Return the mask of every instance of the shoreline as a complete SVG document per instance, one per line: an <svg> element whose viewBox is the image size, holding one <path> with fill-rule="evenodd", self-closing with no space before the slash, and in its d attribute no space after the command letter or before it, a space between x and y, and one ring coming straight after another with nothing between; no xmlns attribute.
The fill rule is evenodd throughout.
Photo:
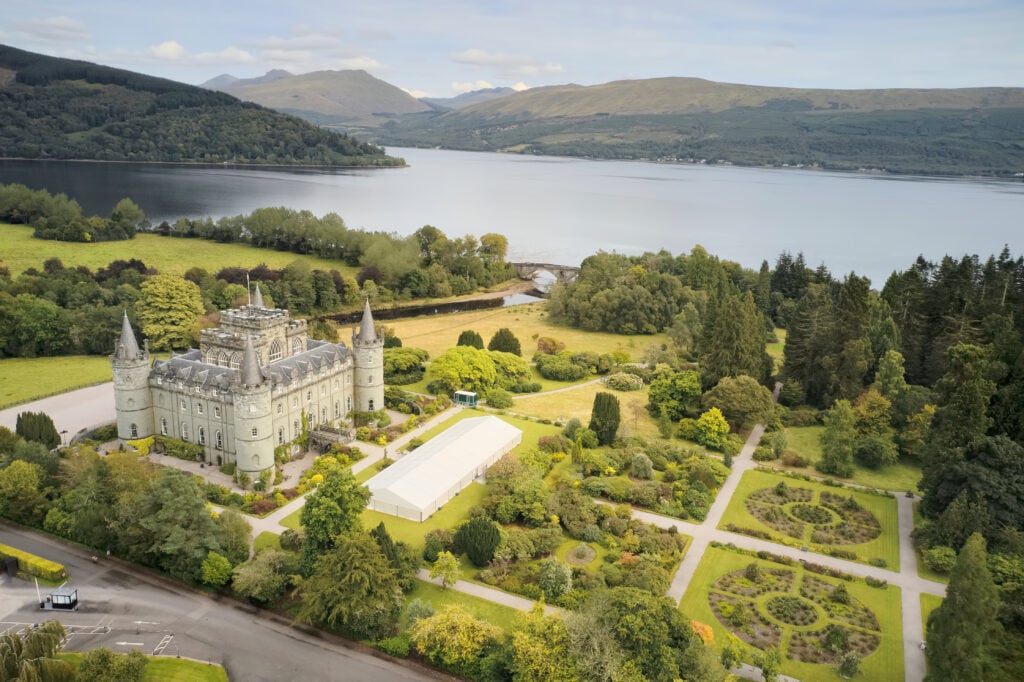
<svg viewBox="0 0 1024 682"><path fill-rule="evenodd" d="M399 169L408 168L409 164L403 159L399 157L386 157L401 160L401 165L358 165L348 166L332 165L249 163L194 161L138 161L87 159L69 159L13 157L0 157L0 161L59 163L103 164L122 165L150 165L213 168L235 168L248 170L269 169L338 170L358 170L362 169L373 170Z"/></svg>

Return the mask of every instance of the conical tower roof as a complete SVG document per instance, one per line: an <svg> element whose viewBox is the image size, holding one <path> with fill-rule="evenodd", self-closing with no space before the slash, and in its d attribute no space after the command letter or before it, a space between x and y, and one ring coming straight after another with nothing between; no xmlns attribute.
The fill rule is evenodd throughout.
<svg viewBox="0 0 1024 682"><path fill-rule="evenodd" d="M118 357L129 359L137 358L140 354L140 349L128 318L126 310L123 317L121 334L117 344L117 353Z"/></svg>
<svg viewBox="0 0 1024 682"><path fill-rule="evenodd" d="M260 288L258 282L255 286L255 293L253 299L252 306L259 308L265 308L265 306Z"/></svg>
<svg viewBox="0 0 1024 682"><path fill-rule="evenodd" d="M367 297L359 332L358 340L365 342L373 342L377 341L377 337L368 298Z"/></svg>
<svg viewBox="0 0 1024 682"><path fill-rule="evenodd" d="M244 353L240 367L241 383L245 386L255 386L260 385L263 381L263 377L256 352L252 343L251 337L246 336Z"/></svg>

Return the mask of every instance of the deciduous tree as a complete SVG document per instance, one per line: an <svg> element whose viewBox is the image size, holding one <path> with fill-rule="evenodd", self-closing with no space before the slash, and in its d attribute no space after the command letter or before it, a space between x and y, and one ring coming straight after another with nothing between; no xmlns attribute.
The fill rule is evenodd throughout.
<svg viewBox="0 0 1024 682"><path fill-rule="evenodd" d="M459 560L451 552L445 551L441 551L430 569L430 577L435 578L440 577L442 582L442 588L446 588L452 585L458 580L459 572Z"/></svg>
<svg viewBox="0 0 1024 682"><path fill-rule="evenodd" d="M319 555L333 546L339 535L357 531L361 529L360 515L370 497L369 489L357 482L350 469L338 466L329 468L324 473L324 479L313 493L308 496L300 516L300 521L305 533L302 553L304 569L308 570Z"/></svg>
<svg viewBox="0 0 1024 682"><path fill-rule="evenodd" d="M147 279L140 287L141 294L136 308L143 334L148 337L154 350L181 350L189 347L192 342L192 331L195 324L204 311L199 287L193 283L175 275L167 274L158 274Z"/></svg>

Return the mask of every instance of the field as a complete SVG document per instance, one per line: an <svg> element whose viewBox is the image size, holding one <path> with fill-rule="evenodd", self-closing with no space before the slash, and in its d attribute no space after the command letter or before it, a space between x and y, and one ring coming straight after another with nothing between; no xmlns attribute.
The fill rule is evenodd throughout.
<svg viewBox="0 0 1024 682"><path fill-rule="evenodd" d="M413 591L407 595L406 605L414 599L419 599L431 605L437 610L449 604L457 604L477 618L498 626L507 631L511 630L521 612L514 608L505 606L474 596L448 589L423 581L417 580ZM408 624L404 610L399 625L403 630Z"/></svg>
<svg viewBox="0 0 1024 682"><path fill-rule="evenodd" d="M513 411L543 418L567 420L575 416L585 424L589 423L595 395L599 392L610 392L620 400L621 414L620 436L637 435L648 437L659 437L657 426L646 410L648 399L648 390L646 386L641 391L625 392L612 391L598 382L591 382L580 386L554 393L527 396L514 399Z"/></svg>
<svg viewBox="0 0 1024 682"><path fill-rule="evenodd" d="M751 633L768 634L770 628L776 628L783 651L788 651L796 635L819 631L828 620L846 626L856 619L834 614L865 614L857 627L847 627L851 642L857 639L863 642L881 636L876 649L863 659L860 678L873 681L903 680L903 652L900 598L899 589L892 586L880 589L870 587L859 580L847 582L821 576L805 571L800 565L785 566L724 549L709 547L701 561L679 607L685 616L712 626L718 648L728 641L732 633L713 611L709 597L715 584L714 592L727 595L725 599L714 597L720 604L738 601L728 596L745 588L722 589L726 574L740 571L754 561L771 581L774 570L788 572L791 583L779 579L773 587L766 588L734 578L733 585L747 585L746 589L762 587L753 599L759 616L768 627L759 628L756 620L748 627ZM825 604L795 598L799 593L798 584L810 595L815 587L830 589L840 582L844 582L854 604L859 603L861 608L829 611L826 597ZM783 657L782 672L803 680L825 680L840 679L831 665L798 661ZM771 592L788 593L797 608L780 619L768 610L767 604L772 601ZM791 624L791 619L802 612L806 615L803 626ZM744 644L748 662L754 661L755 648Z"/></svg>
<svg viewBox="0 0 1024 682"><path fill-rule="evenodd" d="M852 477L838 480L868 487L894 491L916 490L922 474L919 466L904 459L895 464L876 470L866 468L854 463L854 473ZM825 476L814 468L814 463L821 458L820 434L824 431L824 426L812 426L808 427L792 427L785 429L787 440L786 449L801 455L810 465L806 467L797 467L787 466L778 461L768 462L770 466L798 473L820 477Z"/></svg>
<svg viewBox="0 0 1024 682"><path fill-rule="evenodd" d="M280 550L281 548L279 535L269 531L264 531L255 537L253 545L254 554L259 552L264 549Z"/></svg>
<svg viewBox="0 0 1024 682"><path fill-rule="evenodd" d="M64 356L27 359L13 358L0 360L0 409L91 385L111 381L111 366L107 357L97 356Z"/></svg>
<svg viewBox="0 0 1024 682"><path fill-rule="evenodd" d="M161 271L180 275L192 267L199 267L214 273L225 267L234 266L251 268L262 263L278 270L297 260L305 262L313 269L335 269L354 276L358 270L341 262L310 256L257 248L241 244L223 244L204 240L171 238L150 234L138 234L133 240L93 243L77 243L34 239L31 227L0 224L1 266L6 266L14 277L32 266L40 270L44 261L51 258L59 258L66 267L83 265L94 271L107 265L114 260L136 258Z"/></svg>
<svg viewBox="0 0 1024 682"><path fill-rule="evenodd" d="M497 330L503 327L511 329L521 343L523 356L529 359L536 350L536 338L543 336L553 337L565 343L568 350L608 353L618 350L627 351L633 360L639 360L647 346L666 342L665 334L627 336L598 332L591 332L555 325L544 310L545 303L531 304L438 316L432 315L388 321L385 326L392 327L405 346L424 348L433 358L454 346L461 331L470 329L480 333L486 345Z"/></svg>
<svg viewBox="0 0 1024 682"><path fill-rule="evenodd" d="M766 351L773 360L775 372L782 368L783 360L783 352L787 333L785 329L779 328L774 329L778 341L774 343L768 343L766 346Z"/></svg>
<svg viewBox="0 0 1024 682"><path fill-rule="evenodd" d="M870 559L881 558L892 571L899 568L897 505L895 499L858 491L850 488L840 489L816 482L799 480L755 470L744 474L718 527L726 530L729 524L771 534L771 541L794 546L808 546L814 551L825 553L832 549L857 553L857 561L867 563ZM821 505L821 495L836 495L844 500L852 496L860 509L849 511L840 503L838 512ZM780 483L784 483L790 491L788 501L775 500L771 492ZM855 542L843 541L847 529L855 534ZM826 539L817 541L810 539L821 532Z"/></svg>
<svg viewBox="0 0 1024 682"><path fill-rule="evenodd" d="M222 666L209 664L205 662L161 656L157 657L150 656L144 671L141 682L228 682L228 675ZM69 661L77 668L85 655L78 652L65 652L58 655L61 658Z"/></svg>

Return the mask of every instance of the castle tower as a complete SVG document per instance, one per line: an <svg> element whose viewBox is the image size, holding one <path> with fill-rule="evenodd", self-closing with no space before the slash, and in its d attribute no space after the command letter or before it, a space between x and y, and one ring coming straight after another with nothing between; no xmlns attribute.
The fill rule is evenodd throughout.
<svg viewBox="0 0 1024 682"><path fill-rule="evenodd" d="M352 339L352 351L354 363L354 410L359 411L374 411L384 409L383 347L385 340L377 335L368 298L358 332L354 328Z"/></svg>
<svg viewBox="0 0 1024 682"><path fill-rule="evenodd" d="M248 335L245 340L245 348L240 367L239 384L233 388L234 398L234 420L235 432L234 437L237 470L252 474L256 474L274 465L274 448L271 406L271 387L269 382L265 380L251 339Z"/></svg>
<svg viewBox="0 0 1024 682"><path fill-rule="evenodd" d="M123 441L144 438L154 434L154 421L151 395L148 383L150 367L150 356L147 345L141 350L125 311L121 333L115 345L115 352L110 358L112 369L115 398L115 406L118 436Z"/></svg>

